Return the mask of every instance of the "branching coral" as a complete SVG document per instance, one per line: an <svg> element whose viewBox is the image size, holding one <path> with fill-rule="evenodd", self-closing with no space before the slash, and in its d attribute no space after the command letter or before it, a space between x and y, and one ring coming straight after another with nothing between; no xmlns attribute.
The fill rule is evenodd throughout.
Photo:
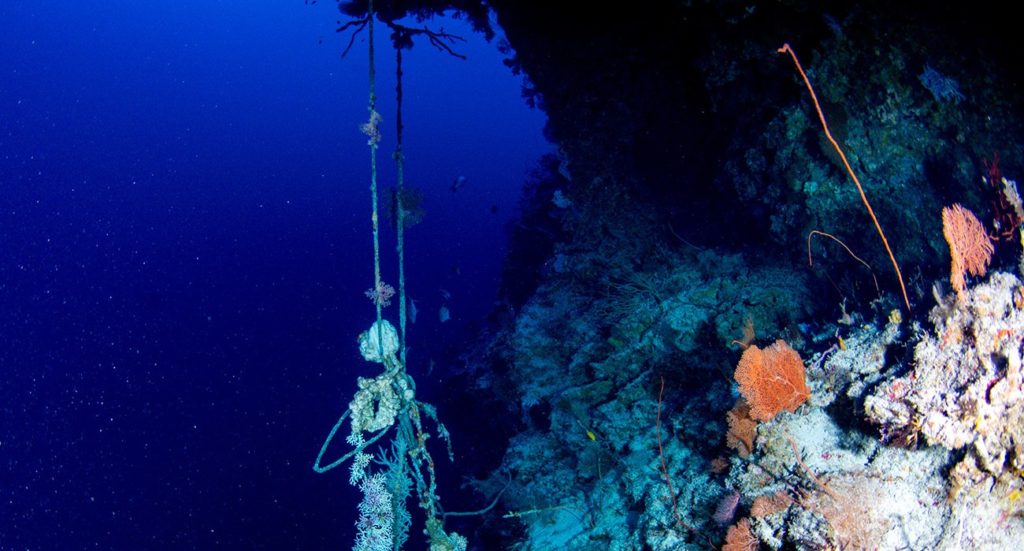
<svg viewBox="0 0 1024 551"><path fill-rule="evenodd" d="M991 259L994 249L982 223L971 211L958 204L942 209L943 233L951 252L951 265L950 280L953 288L961 299L966 288L965 273L977 276L984 276Z"/></svg>
<svg viewBox="0 0 1024 551"><path fill-rule="evenodd" d="M986 282L966 291L964 299L947 306L939 305L933 309L930 316L935 328L934 332L925 336L915 348L915 369L910 374L886 382L866 400L865 409L869 418L891 431L919 431L930 444L938 444L950 449L969 448L969 454L953 473L957 483L968 485L1024 470L1024 389L1022 385L1022 348L1024 344L1024 313L1014 299L1022 290L1021 282L1011 274L995 273Z"/></svg>
<svg viewBox="0 0 1024 551"><path fill-rule="evenodd" d="M735 378L739 385L740 391L750 405L750 418L761 421L769 421L784 409L792 412L809 397L809 390L806 384L804 365L798 353L782 340L777 340L775 343L763 350L756 346L751 346L745 350L736 369Z"/></svg>

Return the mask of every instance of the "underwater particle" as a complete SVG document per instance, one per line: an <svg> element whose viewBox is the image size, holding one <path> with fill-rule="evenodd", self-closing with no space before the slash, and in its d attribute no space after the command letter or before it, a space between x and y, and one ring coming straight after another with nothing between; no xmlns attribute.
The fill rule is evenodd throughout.
<svg viewBox="0 0 1024 551"><path fill-rule="evenodd" d="M567 197L563 193L561 189L556 189L553 193L552 198L552 202L557 208L562 209L566 209L572 206L572 201Z"/></svg>
<svg viewBox="0 0 1024 551"><path fill-rule="evenodd" d="M449 188L450 192L454 193L461 189L467 182L467 177L463 175L460 175L454 179Z"/></svg>

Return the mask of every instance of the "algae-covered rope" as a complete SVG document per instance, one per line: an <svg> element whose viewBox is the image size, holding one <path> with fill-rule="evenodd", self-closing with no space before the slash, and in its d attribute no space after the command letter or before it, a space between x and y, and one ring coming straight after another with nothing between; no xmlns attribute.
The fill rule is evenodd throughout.
<svg viewBox="0 0 1024 551"><path fill-rule="evenodd" d="M376 110L374 44L374 23L373 0L369 0L368 9L368 44L369 86L368 101L369 121L366 126L369 137L368 144L370 148L372 213L371 217L374 253L374 286L377 327L379 352L383 357L382 312L383 302L378 294L382 292L383 285L381 278L380 255L378 193L377 178L377 151L380 139L380 117Z"/></svg>
<svg viewBox="0 0 1024 551"><path fill-rule="evenodd" d="M402 111L403 92L402 87L402 49L396 46L396 147L394 155L397 178L394 199L396 207L396 247L398 259L399 295L400 352L399 360L402 365L406 365L406 337L407 315L406 292L404 266L404 240L405 196L403 192L404 186L404 155L402 147L403 126Z"/></svg>

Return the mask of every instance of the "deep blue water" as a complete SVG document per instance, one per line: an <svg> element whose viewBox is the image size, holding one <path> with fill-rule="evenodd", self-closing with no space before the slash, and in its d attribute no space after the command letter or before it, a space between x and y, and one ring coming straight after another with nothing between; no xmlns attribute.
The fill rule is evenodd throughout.
<svg viewBox="0 0 1024 551"><path fill-rule="evenodd" d="M209 1L80 3L14 0L0 4L0 525L0 549L34 549L208 547L339 549L350 545L356 510L345 471L318 476L310 468L320 444L355 390L355 377L377 371L358 356L354 338L373 320L373 308L363 293L372 283L368 147L357 126L366 120L367 72L365 33L344 60L339 57L348 37L336 35L334 3ZM426 218L407 235L409 288L421 315L410 331L410 372L445 413L444 378L451 357L494 303L505 237L526 173L551 146L542 139L543 114L526 107L498 49L457 20L431 23L466 37L464 62L419 44L405 56L406 184L423 190ZM392 184L394 53L378 35L378 91L386 135L381 149L382 187ZM384 280L395 282L391 234L384 231ZM441 325L437 310L448 305L454 319ZM449 184L461 175L467 184L453 194Z"/></svg>

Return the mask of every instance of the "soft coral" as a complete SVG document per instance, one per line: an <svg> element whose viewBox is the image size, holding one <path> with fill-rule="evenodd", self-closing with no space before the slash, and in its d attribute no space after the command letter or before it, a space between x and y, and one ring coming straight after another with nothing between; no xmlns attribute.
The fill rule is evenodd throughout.
<svg viewBox="0 0 1024 551"><path fill-rule="evenodd" d="M1005 186L999 163L1000 159L998 151L995 151L991 162L987 159L982 159L988 176L983 179L987 184L986 190L989 194L993 210L993 232L990 236L993 241L1007 241L1013 238L1017 229L1021 226L1023 220L1021 216L1009 201L1006 195Z"/></svg>

